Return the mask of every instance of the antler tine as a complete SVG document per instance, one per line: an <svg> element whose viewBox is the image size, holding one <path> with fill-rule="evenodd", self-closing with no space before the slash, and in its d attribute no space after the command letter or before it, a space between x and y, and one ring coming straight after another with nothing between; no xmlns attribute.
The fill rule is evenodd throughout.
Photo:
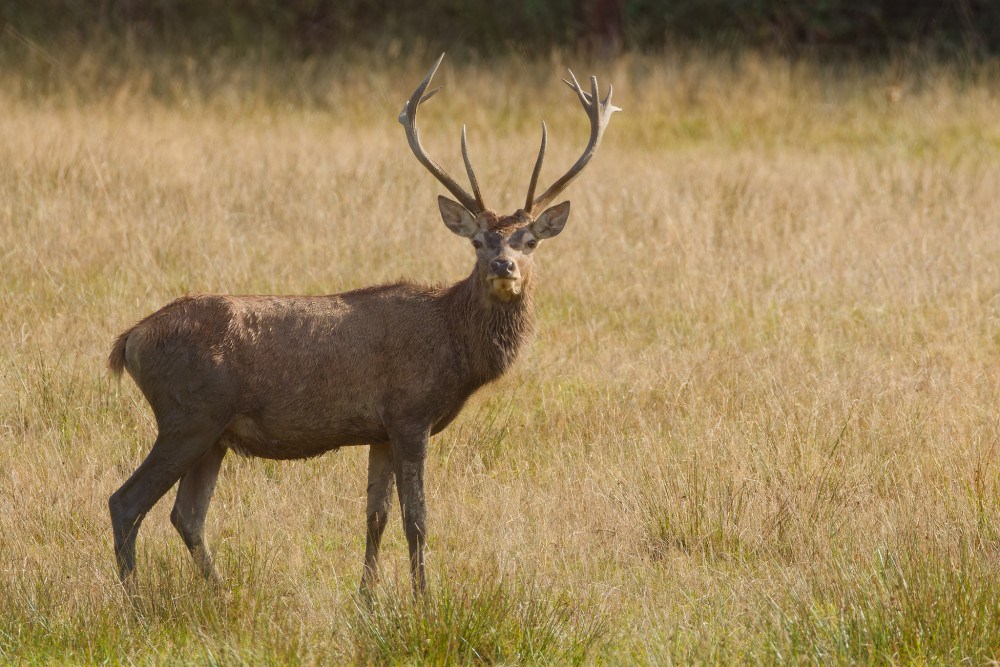
<svg viewBox="0 0 1000 667"><path fill-rule="evenodd" d="M591 96L583 91L581 86L572 71L573 70L568 69L569 74L572 79L572 82L562 79L562 81L577 93L585 109L592 98ZM596 77L591 77L592 79L596 79Z"/></svg>
<svg viewBox="0 0 1000 667"><path fill-rule="evenodd" d="M407 120L410 116L410 109L413 109L412 115L415 120L416 108L440 90L440 87L425 95L424 92L429 85L445 54L443 52L433 65L428 73L407 102L406 102L398 117L398 122L405 125Z"/></svg>
<svg viewBox="0 0 1000 667"><path fill-rule="evenodd" d="M476 202L480 210L485 210L486 208L472 164L468 154L466 134L466 128L463 124L461 144L463 157Z"/></svg>
<svg viewBox="0 0 1000 667"><path fill-rule="evenodd" d="M423 80L405 104L398 117L398 121L403 125L409 146L417 159L464 207L474 214L482 212L485 208L482 204L482 199L478 192L478 187L470 167L469 172L473 182L473 186L477 193L476 197L470 195L432 158L428 155L420 142L418 129L416 123L417 112L420 105L436 93L440 89L436 89L425 95L426 90L445 55L443 52ZM465 164L469 165L467 157Z"/></svg>
<svg viewBox="0 0 1000 667"><path fill-rule="evenodd" d="M438 87L426 94L420 99L419 104L423 104L425 102L442 89ZM404 105L404 110L409 103L409 102L408 100Z"/></svg>
<svg viewBox="0 0 1000 667"><path fill-rule="evenodd" d="M524 210L530 212L532 208L534 194L544 159L547 141L547 130L544 120L542 126L543 130L541 144L529 185Z"/></svg>
<svg viewBox="0 0 1000 667"><path fill-rule="evenodd" d="M605 100L600 100L596 76L590 77L591 93L586 93L570 69L569 73L572 83L564 80L576 93L591 123L591 133L589 142L582 155L567 172L547 189L543 194L533 201L531 199L537 175L533 175L526 210L529 214L546 206L572 182L589 162L599 147L603 134L612 114L621 109L611 104L613 88L609 85L609 91ZM540 170L541 155L535 170Z"/></svg>

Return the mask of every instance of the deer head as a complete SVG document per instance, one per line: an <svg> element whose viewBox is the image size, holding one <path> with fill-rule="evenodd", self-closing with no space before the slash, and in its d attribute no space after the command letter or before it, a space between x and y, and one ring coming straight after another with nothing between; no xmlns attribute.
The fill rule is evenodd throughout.
<svg viewBox="0 0 1000 667"><path fill-rule="evenodd" d="M599 98L596 77L590 77L591 93L585 92L570 70L572 82L564 80L576 93L591 123L590 140L582 155L570 169L540 196L534 196L546 149L546 127L543 121L541 145L532 174L524 207L509 215L500 215L486 207L469 157L465 129L463 125L461 145L463 157L473 191L471 195L446 173L442 167L426 153L420 142L416 121L418 107L440 90L426 91L443 58L443 53L399 113L399 121L404 127L410 148L423 166L435 176L458 201L439 195L438 204L444 223L453 233L470 239L477 255L476 274L489 297L502 301L512 301L521 298L532 283L533 253L541 241L554 237L561 232L567 221L570 208L569 200L548 208L551 202L577 177L596 152L612 113L621 110L611 104L612 87L603 101Z"/></svg>

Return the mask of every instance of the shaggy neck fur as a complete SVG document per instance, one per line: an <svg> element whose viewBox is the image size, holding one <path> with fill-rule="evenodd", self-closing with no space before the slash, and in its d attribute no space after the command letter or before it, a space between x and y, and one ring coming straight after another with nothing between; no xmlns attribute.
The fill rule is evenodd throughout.
<svg viewBox="0 0 1000 667"><path fill-rule="evenodd" d="M535 319L533 295L534 281L532 276L525 276L520 297L509 301L502 301L489 296L478 271L474 270L468 278L455 284L447 292L446 297L452 307L447 310L451 313L453 330L462 347L468 351L467 365L474 388L498 378L514 363L520 351L534 334Z"/></svg>

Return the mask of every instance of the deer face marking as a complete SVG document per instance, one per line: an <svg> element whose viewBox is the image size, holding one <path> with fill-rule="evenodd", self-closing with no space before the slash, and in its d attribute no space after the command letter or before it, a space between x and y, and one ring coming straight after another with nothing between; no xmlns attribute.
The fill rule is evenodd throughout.
<svg viewBox="0 0 1000 667"><path fill-rule="evenodd" d="M527 282L531 280L533 264L532 254L540 241L557 235L563 228L568 218L570 204L566 202L550 208L534 219L522 209L509 216L499 216L489 209L474 216L464 206L440 195L439 206L445 225L456 234L470 239L477 255L477 273L486 286L491 297L504 301L510 301L520 297Z"/></svg>

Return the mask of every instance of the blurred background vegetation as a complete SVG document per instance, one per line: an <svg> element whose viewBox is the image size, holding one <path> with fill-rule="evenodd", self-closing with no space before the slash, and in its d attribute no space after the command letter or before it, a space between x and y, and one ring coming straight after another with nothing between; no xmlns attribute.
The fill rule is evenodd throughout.
<svg viewBox="0 0 1000 667"><path fill-rule="evenodd" d="M146 49L202 53L256 53L301 58L354 49L408 51L425 46L435 50L442 47L487 58L514 53L529 56L543 55L554 49L583 51L609 56L623 50L650 52L674 48L755 49L796 57L847 59L879 57L917 48L945 58L973 58L1000 53L1000 3L995 0L523 0L519 3L502 0L311 0L10 0L0 4L0 21L6 32L0 52L10 57L15 43L77 47L111 43Z"/></svg>

